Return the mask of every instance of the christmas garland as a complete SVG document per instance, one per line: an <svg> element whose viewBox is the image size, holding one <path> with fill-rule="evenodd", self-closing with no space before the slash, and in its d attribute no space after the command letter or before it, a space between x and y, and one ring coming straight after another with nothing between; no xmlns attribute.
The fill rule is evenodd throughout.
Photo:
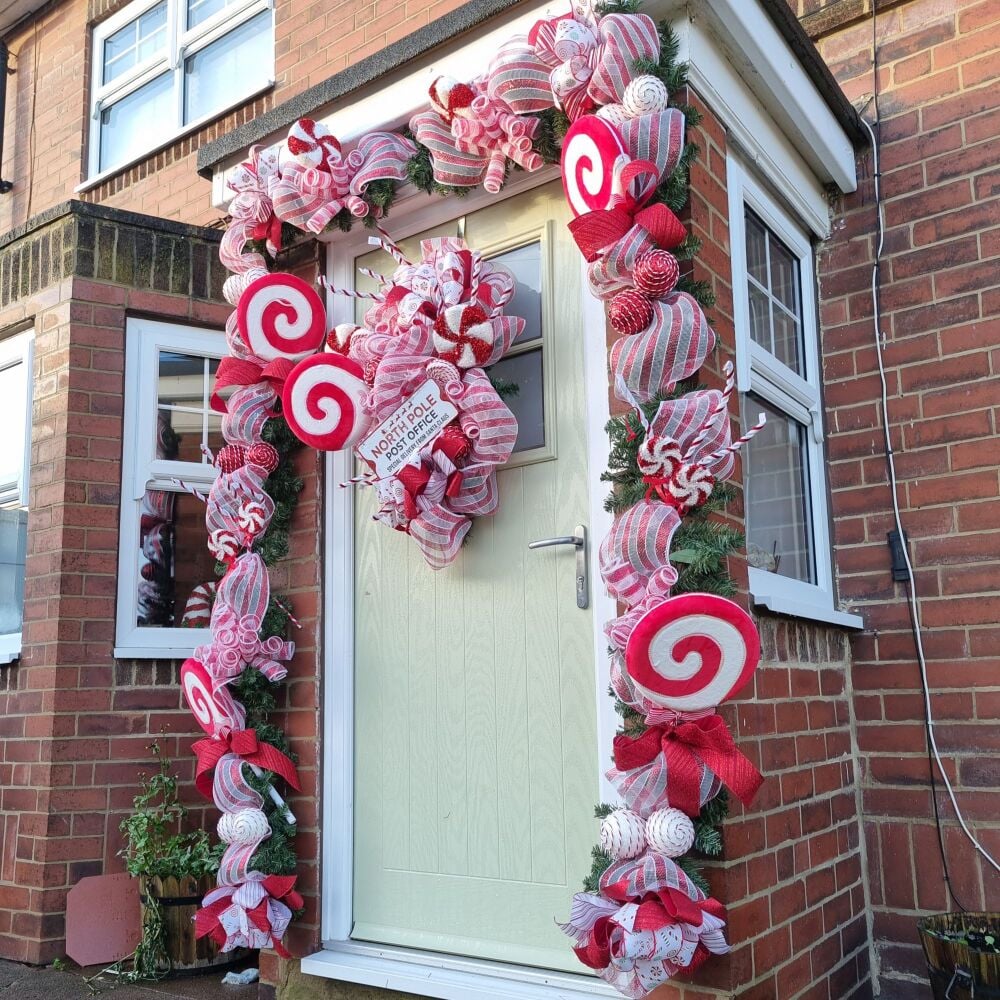
<svg viewBox="0 0 1000 1000"><path fill-rule="evenodd" d="M272 946L285 955L280 939L302 898L294 891L294 818L274 785L298 784L285 734L267 721L293 648L285 639L290 610L270 593L266 567L287 551L287 529L299 484L287 470L294 437L326 450L353 447L369 462L387 523L412 535L436 569L454 558L470 517L495 510L494 469L505 462L514 441L508 412L482 369L503 355L520 326L502 311L514 292L509 276L458 241L426 241L420 262L406 261L382 229L378 241L398 265L374 295L363 325L326 329L322 302L302 281L272 272L280 251L301 235L384 224L402 183L438 195L460 195L478 185L499 193L509 172L559 162L574 215L571 232L588 261L591 292L605 301L618 337L610 352L613 389L632 411L610 422L613 531L601 546L602 578L625 612L605 627L612 653L612 686L622 720L610 773L626 807L600 806L601 844L565 927L581 960L628 997L644 997L668 978L726 950L723 906L709 897L696 855L718 855L728 790L748 803L761 778L738 750L714 706L747 684L760 649L752 621L726 597L735 591L725 560L743 544L739 532L714 517L734 495L721 481L732 473L737 448L730 435L731 377L723 391L703 389L694 379L715 340L701 307L712 305L708 286L679 271L700 249L675 216L687 200L688 168L698 149L686 136L698 115L668 99L687 84L674 37L626 0L594 10L581 1L569 15L544 20L500 48L485 75L469 84L439 77L430 88L430 105L400 133L370 132L347 156L326 128L304 118L278 148L254 147L232 178L231 219L219 255L232 272L223 292L236 309L226 327L231 351L216 378L226 446L215 459L220 473L207 499L209 543L223 570L211 610L211 638L181 672L189 704L209 735L196 745L198 784L224 812L218 828L227 845L216 888L196 918L198 934L214 936L222 948ZM400 468L378 463L392 436L371 443L371 426L385 430L409 405L442 422ZM502 429L490 442L491 420Z"/></svg>

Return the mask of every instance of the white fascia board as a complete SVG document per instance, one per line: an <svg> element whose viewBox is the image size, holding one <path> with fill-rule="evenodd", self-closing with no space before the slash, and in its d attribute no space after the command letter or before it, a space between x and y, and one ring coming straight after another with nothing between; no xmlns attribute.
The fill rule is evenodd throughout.
<svg viewBox="0 0 1000 1000"><path fill-rule="evenodd" d="M688 62L690 83L727 130L728 139L769 182L774 190L819 239L828 238L830 230L830 213L822 178L806 161L799 150L779 127L770 108L752 91L703 23L681 20L673 25L681 44L680 58Z"/></svg>
<svg viewBox="0 0 1000 1000"><path fill-rule="evenodd" d="M754 0L702 0L698 11L704 10L713 34L723 46L730 61L822 181L834 183L845 193L857 190L857 181L855 152L850 139L792 50L761 6Z"/></svg>

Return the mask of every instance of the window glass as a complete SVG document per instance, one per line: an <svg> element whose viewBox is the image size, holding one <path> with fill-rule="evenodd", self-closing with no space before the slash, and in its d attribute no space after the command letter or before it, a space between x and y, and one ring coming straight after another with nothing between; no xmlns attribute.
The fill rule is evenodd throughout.
<svg viewBox="0 0 1000 1000"><path fill-rule="evenodd" d="M779 361L801 376L806 377L803 360L802 333L802 315L799 260L760 219L751 209L746 208L745 217L748 295L750 303L750 337Z"/></svg>
<svg viewBox="0 0 1000 1000"><path fill-rule="evenodd" d="M158 417L155 431L157 446L157 458L174 461L195 462L208 462L205 447L214 452L224 445L221 433L221 415L212 411L209 403L212 383L219 364L218 360L169 351L160 351L158 356L157 391Z"/></svg>
<svg viewBox="0 0 1000 1000"><path fill-rule="evenodd" d="M24 596L25 566L27 542L27 509L0 509L0 636L20 632L22 627Z"/></svg>
<svg viewBox="0 0 1000 1000"><path fill-rule="evenodd" d="M265 11L188 58L185 62L184 122L191 122L237 102L243 96L266 85L269 79L272 54L271 12Z"/></svg>
<svg viewBox="0 0 1000 1000"><path fill-rule="evenodd" d="M180 628L188 604L197 598L196 589L207 583L215 581L214 560L205 545L205 523L204 504L190 494L159 489L148 489L141 504L139 543L137 563L136 625L143 627Z"/></svg>
<svg viewBox="0 0 1000 1000"><path fill-rule="evenodd" d="M491 258L491 260L508 268L513 274L517 283L515 294L504 310L506 315L522 317L525 321L525 328L516 343L523 343L540 338L542 334L542 296L541 243L535 242Z"/></svg>
<svg viewBox="0 0 1000 1000"><path fill-rule="evenodd" d="M762 411L766 416L766 425L744 449L744 472L748 559L752 566L808 583L815 583L815 562L812 549L811 517L804 426L758 397L743 396L743 427L752 426Z"/></svg>
<svg viewBox="0 0 1000 1000"><path fill-rule="evenodd" d="M154 148L170 130L170 125L174 120L172 75L164 73L103 110L101 116L99 169L104 170L133 158L145 150Z"/></svg>
<svg viewBox="0 0 1000 1000"><path fill-rule="evenodd" d="M530 351L508 356L488 369L489 376L496 382L503 381L516 387L516 394L504 396L504 401L518 421L518 435L514 450L515 453L545 446L543 352L541 347Z"/></svg>
<svg viewBox="0 0 1000 1000"><path fill-rule="evenodd" d="M189 29L195 27L229 6L235 0L187 0L187 15L186 24Z"/></svg>
<svg viewBox="0 0 1000 1000"><path fill-rule="evenodd" d="M149 59L165 52L167 47L167 2L160 3L108 37L104 42L103 55L103 82L108 83Z"/></svg>
<svg viewBox="0 0 1000 1000"><path fill-rule="evenodd" d="M24 466L27 419L27 406L29 383L23 360L19 359L0 370L0 425L3 429L0 439L0 502L20 502L21 482Z"/></svg>

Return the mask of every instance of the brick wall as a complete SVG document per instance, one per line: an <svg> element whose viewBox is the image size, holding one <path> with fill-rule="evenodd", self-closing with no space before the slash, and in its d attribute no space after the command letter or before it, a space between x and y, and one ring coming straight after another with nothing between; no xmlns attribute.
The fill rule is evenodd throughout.
<svg viewBox="0 0 1000 1000"><path fill-rule="evenodd" d="M1000 716L1000 630L1000 491L996 437L1000 397L1000 180L996 152L1000 116L1000 6L990 0L911 0L879 6L878 26L886 235L883 300L890 415L900 483L898 494L915 566L940 748L963 810L994 857L1000 852L997 735ZM902 583L892 583L885 535L892 528L880 421L869 282L874 230L872 166L867 160L860 193L844 202L820 264L830 467L841 595L863 612L868 628L853 644L853 672L874 930L883 997L909 999L929 995L915 926L920 913L956 908L945 896L928 777L921 690ZM820 49L851 99L863 103L872 92L872 22L844 3L829 3ZM1000 880L962 836L947 798L939 793L948 861L957 898L969 910L1000 906Z"/></svg>
<svg viewBox="0 0 1000 1000"><path fill-rule="evenodd" d="M155 735L175 761L189 793L193 776L193 719L182 709L176 663L117 663L112 659L121 471L124 335L126 313L146 313L183 322L221 326L229 309L214 302L224 275L216 262L217 234L76 204L55 209L23 231L7 235L0 246L0 332L27 327L34 329L34 390L23 651L19 662L0 669L0 957L43 963L64 954L64 915L67 890L83 876L119 869L117 825L135 793L138 773L150 765L149 740ZM204 803L198 803L193 822L205 822Z"/></svg>
<svg viewBox="0 0 1000 1000"><path fill-rule="evenodd" d="M2 176L15 182L14 191L0 197L0 233L22 224L35 214L74 196L115 207L200 225L217 224L222 214L211 207L210 184L196 175L196 150L355 62L408 35L433 19L460 6L463 0L439 0L434 4L411 0L336 0L318 7L309 0L277 0L275 40L276 84L267 94L227 114L81 194L74 195L74 189L86 180L89 121L88 95L90 74L89 25L120 8L124 0L63 0L6 38L16 72L8 79L8 102Z"/></svg>

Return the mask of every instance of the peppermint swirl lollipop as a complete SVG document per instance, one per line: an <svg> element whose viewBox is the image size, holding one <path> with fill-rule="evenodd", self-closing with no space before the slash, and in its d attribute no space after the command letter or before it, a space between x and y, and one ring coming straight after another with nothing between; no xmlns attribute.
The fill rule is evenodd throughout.
<svg viewBox="0 0 1000 1000"><path fill-rule="evenodd" d="M275 273L259 277L248 286L241 296L237 308L237 324L246 345L254 355L266 361L282 358L297 360L314 353L324 343L326 328L325 311L318 293L303 280L291 274Z"/></svg>
<svg viewBox="0 0 1000 1000"><path fill-rule="evenodd" d="M655 606L638 621L629 638L626 648L626 669L637 690L656 705L678 712L691 712L712 708L736 694L752 677L760 658L760 642L756 627L748 614L732 601L714 595L695 593L671 598Z"/></svg>
<svg viewBox="0 0 1000 1000"><path fill-rule="evenodd" d="M610 208L616 196L620 196L618 177L628 158L622 139L612 125L593 114L578 119L568 131L563 142L562 159L562 176L565 193L574 214L578 216L591 211Z"/></svg>
<svg viewBox="0 0 1000 1000"><path fill-rule="evenodd" d="M293 432L304 443L320 450L334 451L355 446L367 432L371 418L364 405L368 392L362 367L355 361L337 353L322 353L306 358L296 366L286 380L282 396L284 416Z"/></svg>

